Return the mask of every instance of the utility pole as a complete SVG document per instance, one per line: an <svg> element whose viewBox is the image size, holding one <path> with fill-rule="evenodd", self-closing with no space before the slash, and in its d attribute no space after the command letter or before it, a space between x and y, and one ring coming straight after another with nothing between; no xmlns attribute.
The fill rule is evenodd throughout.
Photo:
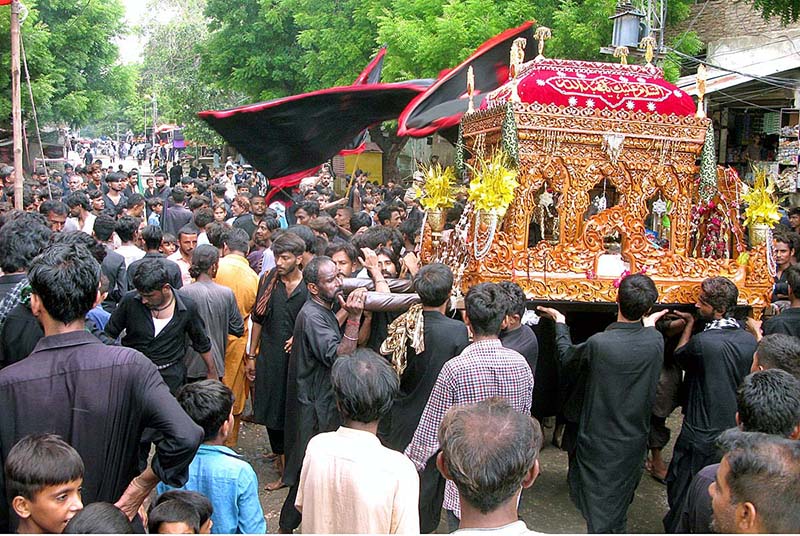
<svg viewBox="0 0 800 536"><path fill-rule="evenodd" d="M20 49L20 0L12 0L11 7L11 18L10 22L11 34L12 113L13 135L13 156L14 178L14 207L19 210L23 210L23 166L21 94Z"/></svg>

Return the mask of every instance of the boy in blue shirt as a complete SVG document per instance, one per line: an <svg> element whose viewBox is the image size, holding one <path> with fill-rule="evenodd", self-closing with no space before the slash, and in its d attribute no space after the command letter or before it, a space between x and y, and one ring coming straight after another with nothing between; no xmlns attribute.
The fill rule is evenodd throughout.
<svg viewBox="0 0 800 536"><path fill-rule="evenodd" d="M223 445L233 426L233 392L218 380L205 380L183 386L178 392L176 397L179 403L193 421L204 429L204 440L189 468L189 478L183 489L199 492L209 498L213 506L212 534L246 534L265 533L267 527L258 496L258 483L256 475L251 466L232 450ZM174 488L159 483L157 490L159 494Z"/></svg>

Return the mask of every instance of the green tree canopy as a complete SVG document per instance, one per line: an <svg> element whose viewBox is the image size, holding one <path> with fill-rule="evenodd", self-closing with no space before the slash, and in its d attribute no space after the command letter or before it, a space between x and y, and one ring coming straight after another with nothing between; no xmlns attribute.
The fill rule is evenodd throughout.
<svg viewBox="0 0 800 536"><path fill-rule="evenodd" d="M104 117L129 96L125 93L131 89L129 72L117 64L118 52L116 41L123 31L124 8L119 0L104 0L100 2L76 2L72 0L30 0L25 2L29 12L22 26L22 38L27 58L40 123L51 122L80 126ZM5 89L0 98L0 113L7 118L10 112L10 40L2 40L0 44L0 83ZM9 16L1 16L0 32L9 33ZM28 91L23 86L23 108L29 108L25 95ZM8 8L2 7L0 11L7 13Z"/></svg>

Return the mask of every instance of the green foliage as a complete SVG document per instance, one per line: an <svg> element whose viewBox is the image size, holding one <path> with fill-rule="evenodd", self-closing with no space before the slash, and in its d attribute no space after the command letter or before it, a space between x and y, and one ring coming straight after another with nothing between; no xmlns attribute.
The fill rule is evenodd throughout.
<svg viewBox="0 0 800 536"><path fill-rule="evenodd" d="M705 46L694 30L680 34L671 40L668 47L686 55L693 56L699 53ZM683 63L680 56L673 52L669 52L665 58L662 67L663 67L665 79L674 83L681 75L681 68Z"/></svg>
<svg viewBox="0 0 800 536"><path fill-rule="evenodd" d="M86 124L108 114L126 95L120 95L119 72L115 72L118 50L114 40L123 30L124 9L119 0L105 0L101 2L76 2L72 0L30 0L25 2L30 11L22 26L22 40L28 62L32 88L40 122L66 123L75 126ZM5 90L0 96L0 113L4 118L10 116L10 40L0 40L0 84ZM9 32L8 7L2 7L0 11L0 31L6 36ZM23 65L23 109L27 112L30 108Z"/></svg>
<svg viewBox="0 0 800 536"><path fill-rule="evenodd" d="M792 22L796 22L800 17L800 0L747 0L752 4L754 8L762 13L763 18L768 19L772 17L778 17L785 24Z"/></svg>
<svg viewBox="0 0 800 536"><path fill-rule="evenodd" d="M155 99L159 123L170 123L184 126L187 139L201 143L220 144L220 138L197 117L197 112L206 109L224 108L243 103L244 99L231 91L226 91L208 82L200 71L202 46L208 38L207 22L203 15L205 0L151 0L149 7L153 10L159 9L174 13L167 21L163 18L151 19L140 30L144 43L142 64L139 76L138 100L130 105L130 109L136 133L143 133L146 127L151 133L153 118L153 99Z"/></svg>

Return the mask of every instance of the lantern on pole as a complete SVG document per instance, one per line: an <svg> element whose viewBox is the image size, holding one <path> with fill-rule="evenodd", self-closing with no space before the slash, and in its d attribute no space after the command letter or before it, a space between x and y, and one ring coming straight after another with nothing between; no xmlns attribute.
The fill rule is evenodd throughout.
<svg viewBox="0 0 800 536"><path fill-rule="evenodd" d="M632 4L626 2L617 4L616 14L610 18L613 22L613 28L612 47L629 47L636 48L640 41L640 30L645 14L636 9Z"/></svg>

